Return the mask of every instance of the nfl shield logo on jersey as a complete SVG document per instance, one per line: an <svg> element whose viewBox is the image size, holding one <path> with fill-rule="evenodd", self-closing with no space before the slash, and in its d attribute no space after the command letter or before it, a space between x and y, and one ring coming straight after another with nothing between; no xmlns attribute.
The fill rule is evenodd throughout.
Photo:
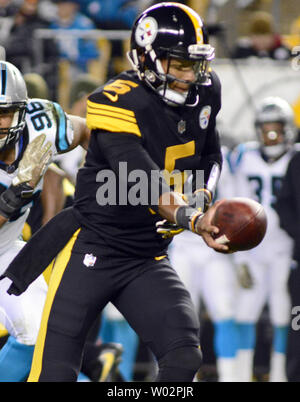
<svg viewBox="0 0 300 402"><path fill-rule="evenodd" d="M84 261L83 259L83 264L88 267L93 267L95 264L97 257L92 254L85 254Z"/></svg>
<svg viewBox="0 0 300 402"><path fill-rule="evenodd" d="M186 130L186 122L184 120L180 120L178 123L178 130L179 134L183 134Z"/></svg>

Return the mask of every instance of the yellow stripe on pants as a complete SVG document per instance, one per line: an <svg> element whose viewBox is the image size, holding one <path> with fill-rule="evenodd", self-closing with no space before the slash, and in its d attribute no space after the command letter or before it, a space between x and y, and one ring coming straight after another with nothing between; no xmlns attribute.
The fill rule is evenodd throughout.
<svg viewBox="0 0 300 402"><path fill-rule="evenodd" d="M55 262L52 274L50 279L49 286L44 308L39 332L34 352L32 365L30 374L27 382L37 382L39 378L42 368L42 363L44 347L45 340L47 331L48 321L51 310L52 305L58 288L60 284L62 277L70 259L72 249L79 233L81 229L78 229L73 235L72 237L64 248L58 255Z"/></svg>

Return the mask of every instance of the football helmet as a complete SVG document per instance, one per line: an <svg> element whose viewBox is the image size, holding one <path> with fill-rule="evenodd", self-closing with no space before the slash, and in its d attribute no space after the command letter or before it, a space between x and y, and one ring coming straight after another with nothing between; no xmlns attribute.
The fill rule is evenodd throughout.
<svg viewBox="0 0 300 402"><path fill-rule="evenodd" d="M214 48L209 44L207 32L199 15L189 7L180 3L165 2L154 5L143 12L136 20L132 29L130 49L127 55L130 62L133 68L137 73L140 79L144 81L164 99L168 103L172 105L195 104L195 99L190 99L193 86L195 85L190 85L189 90L184 93L180 93L171 89L169 85L176 80L180 82L191 84L190 82L178 79L169 73L170 59L181 59L194 62L192 66L196 79L192 84L199 85L210 85L209 70L209 65L214 56ZM161 61L162 59L166 59L168 63L167 71L164 70Z"/></svg>
<svg viewBox="0 0 300 402"><path fill-rule="evenodd" d="M292 108L287 101L279 97L267 97L261 101L257 108L255 115L255 127L258 138L261 144L262 151L268 158L273 159L278 158L286 152L296 140L297 132L296 126L294 120L294 113ZM262 130L265 123L280 123L282 126L282 135L278 134L278 132L272 130L266 133ZM268 142L265 142L267 138Z"/></svg>
<svg viewBox="0 0 300 402"><path fill-rule="evenodd" d="M28 101L26 84L20 71L12 64L6 61L0 61L0 114L9 110L14 112L12 122L9 128L0 128L0 136L5 135L6 136L0 139L0 150L3 150L14 145L18 140L21 132L25 126L25 116L26 106Z"/></svg>

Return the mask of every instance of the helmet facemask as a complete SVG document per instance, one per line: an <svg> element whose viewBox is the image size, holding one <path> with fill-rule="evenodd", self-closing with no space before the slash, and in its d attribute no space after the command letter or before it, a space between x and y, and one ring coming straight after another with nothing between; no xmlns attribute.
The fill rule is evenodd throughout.
<svg viewBox="0 0 300 402"><path fill-rule="evenodd" d="M129 60L133 68L138 74L140 79L143 80L167 103L172 106L185 105L189 97L192 87L196 85L208 86L212 83L209 77L209 66L214 57L214 48L209 45L203 45L190 45L187 52L174 49L161 49L157 52L149 45L146 46L145 51L140 55L135 48L127 54ZM191 67L195 75L195 79L193 82L180 79L170 73L170 64L172 59L186 61L193 63ZM180 92L173 89L169 86L175 81L185 84L190 84L186 92ZM167 60L167 69L163 68L162 60ZM195 98L192 103L199 103Z"/></svg>
<svg viewBox="0 0 300 402"><path fill-rule="evenodd" d="M11 63L4 61L0 61L0 114L7 112L12 112L12 120L9 128L0 128L0 133L2 137L0 140L0 151L2 151L13 146L19 139L21 133L25 126L25 113L28 100L26 84L20 71Z"/></svg>
<svg viewBox="0 0 300 402"><path fill-rule="evenodd" d="M25 118L26 104L20 105L21 106L8 107L2 108L0 103L0 117L3 112L12 111L13 115L11 126L7 128L0 128L0 152L11 147L18 141L21 133L25 126ZM5 137L1 136L5 135Z"/></svg>
<svg viewBox="0 0 300 402"><path fill-rule="evenodd" d="M283 124L279 122L274 122L270 128L266 129L265 127L267 123L264 123L257 126L257 132L259 136L263 153L269 160L277 159L281 156L287 151L288 147L285 137L283 128ZM273 125L278 125L278 128Z"/></svg>
<svg viewBox="0 0 300 402"><path fill-rule="evenodd" d="M255 126L258 139L260 141L262 153L272 162L278 159L289 150L294 143L296 138L297 132L295 124L293 111L289 104L283 99L276 97L271 97L265 99L259 109L258 107L255 123Z"/></svg>

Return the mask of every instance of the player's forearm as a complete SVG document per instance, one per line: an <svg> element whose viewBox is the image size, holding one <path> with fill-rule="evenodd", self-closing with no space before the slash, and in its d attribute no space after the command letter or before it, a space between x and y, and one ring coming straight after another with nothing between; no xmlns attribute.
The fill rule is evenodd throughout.
<svg viewBox="0 0 300 402"><path fill-rule="evenodd" d="M213 200L215 194L221 171L219 163L212 161L209 164L208 174L205 182L197 183L194 176L192 179L192 187L194 191L190 193L185 194L186 202L191 206L197 209L201 209L204 213L211 204Z"/></svg>
<svg viewBox="0 0 300 402"><path fill-rule="evenodd" d="M70 149L74 149L75 147L79 145L83 147L86 151L88 148L89 141L90 135L90 131L86 125L86 119L83 118L78 116L70 115L69 116L69 117L72 122L74 133L74 137Z"/></svg>
<svg viewBox="0 0 300 402"><path fill-rule="evenodd" d="M53 218L56 214L62 210L65 202L65 197L63 189L63 180L65 176L64 172L56 166L52 164L47 171L45 175L44 180L43 189L41 195L42 209L43 207L42 225L43 225Z"/></svg>
<svg viewBox="0 0 300 402"><path fill-rule="evenodd" d="M1 215L1 211L0 213L0 229L8 220L8 219Z"/></svg>
<svg viewBox="0 0 300 402"><path fill-rule="evenodd" d="M179 194L172 192L166 192L168 193L163 193L159 198L158 207L158 211L161 216L165 219L172 223L177 223L176 220L176 212L180 206L184 205L188 205L187 204L182 198Z"/></svg>
<svg viewBox="0 0 300 402"><path fill-rule="evenodd" d="M158 210L159 214L170 222L176 224L180 227L191 231L201 236L207 245L217 251L225 253L229 252L228 246L217 243L213 236L217 234L219 230L216 226L212 225L212 220L218 204L218 201L204 213L186 204L180 195L173 192L169 193L164 193L160 196Z"/></svg>
<svg viewBox="0 0 300 402"><path fill-rule="evenodd" d="M174 223L181 227L185 229L190 230L196 233L201 234L197 229L197 223L199 219L203 217L203 212L189 205L183 200L182 195L174 192L167 192L162 194L159 198L158 212L163 218L168 220L169 222Z"/></svg>

